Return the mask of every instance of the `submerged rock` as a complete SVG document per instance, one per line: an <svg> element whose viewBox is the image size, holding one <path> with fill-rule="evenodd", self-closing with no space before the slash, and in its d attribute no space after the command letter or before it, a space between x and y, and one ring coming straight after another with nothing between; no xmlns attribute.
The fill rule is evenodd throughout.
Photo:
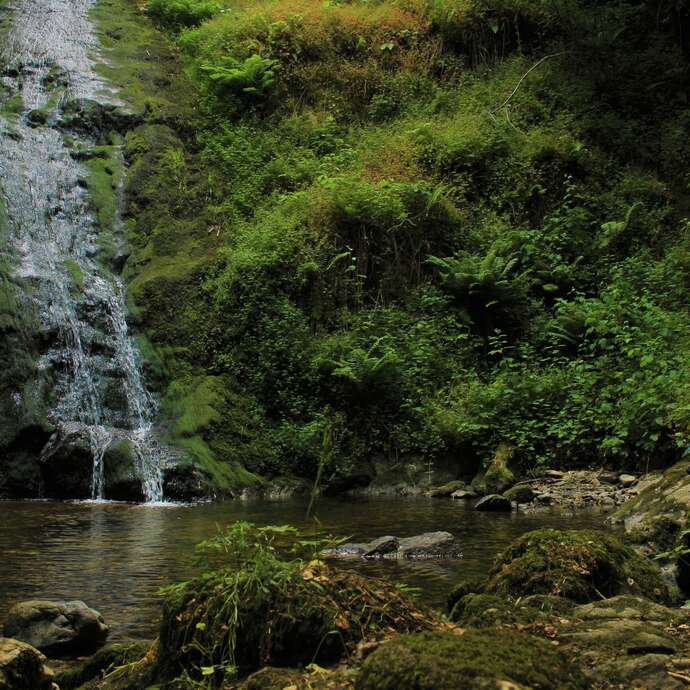
<svg viewBox="0 0 690 690"><path fill-rule="evenodd" d="M361 555L365 558L378 558L399 550L400 543L397 537L391 536L383 536L365 545L363 553Z"/></svg>
<svg viewBox="0 0 690 690"><path fill-rule="evenodd" d="M29 644L15 639L0 637L0 690L58 690L58 686L53 683L53 671L44 665L46 657Z"/></svg>
<svg viewBox="0 0 690 690"><path fill-rule="evenodd" d="M480 499L474 507L474 510L490 512L510 512L512 509L511 500L501 495L495 494L491 494Z"/></svg>
<svg viewBox="0 0 690 690"><path fill-rule="evenodd" d="M452 556L459 554L459 549L454 537L451 533L443 531L438 531L423 534L407 538L401 539L396 554L397 558L418 559Z"/></svg>
<svg viewBox="0 0 690 690"><path fill-rule="evenodd" d="M59 602L40 600L29 600L15 605L9 610L4 627L5 636L15 638L29 644L50 656L61 657L76 656L92 653L105 642L109 629L100 613L90 608L83 601Z"/></svg>
<svg viewBox="0 0 690 690"><path fill-rule="evenodd" d="M530 688L534 690L578 690L588 687L578 668L570 663L561 651L545 640L508 629L476 630L469 629L462 634L444 633L431 633L403 636L381 646L366 659L356 680L356 690L442 690L516 688Z"/></svg>

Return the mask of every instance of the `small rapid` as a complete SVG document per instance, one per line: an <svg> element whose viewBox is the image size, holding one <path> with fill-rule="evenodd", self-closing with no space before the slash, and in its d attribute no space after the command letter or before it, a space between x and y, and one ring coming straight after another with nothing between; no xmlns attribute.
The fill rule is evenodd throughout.
<svg viewBox="0 0 690 690"><path fill-rule="evenodd" d="M103 499L107 494L104 458L111 444L126 439L132 450L144 500L151 503L163 500L163 468L174 459L173 453L157 440L154 424L158 404L146 387L142 359L128 327L124 285L114 266L106 258L117 248L124 252L125 232L119 213L109 228L93 213L89 195L89 170L80 153L101 144L98 133L76 131L63 123L67 104L118 105L107 85L98 75L92 58L98 47L88 15L94 0L13 0L10 6L11 26L0 57L3 90L0 121L0 189L7 219L10 243L0 250L13 268L12 280L21 286L27 308L36 313L43 345L37 365L37 379L33 391L23 395L37 395L49 401L49 420L56 430L42 453L48 458L68 432L87 440L93 460L91 499ZM113 198L122 198L114 181Z"/></svg>

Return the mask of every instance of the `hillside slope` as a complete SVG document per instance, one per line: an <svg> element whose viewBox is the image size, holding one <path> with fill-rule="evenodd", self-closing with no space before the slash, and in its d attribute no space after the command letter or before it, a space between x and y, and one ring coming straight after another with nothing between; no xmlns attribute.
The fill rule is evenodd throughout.
<svg viewBox="0 0 690 690"><path fill-rule="evenodd" d="M690 413L688 184L690 180L689 3L564 0L395 0L336 2L297 0L153 0L140 7L126 0L102 0L96 12L114 77L148 120L126 136L127 214L132 252L125 268L133 314L146 334L152 376L158 377L171 436L219 488L233 489L277 476L320 477L333 488L351 486L389 468L398 476L471 476L503 442L515 447L522 467L600 464L641 468L671 464L688 447ZM127 68L132 51L142 59Z"/></svg>

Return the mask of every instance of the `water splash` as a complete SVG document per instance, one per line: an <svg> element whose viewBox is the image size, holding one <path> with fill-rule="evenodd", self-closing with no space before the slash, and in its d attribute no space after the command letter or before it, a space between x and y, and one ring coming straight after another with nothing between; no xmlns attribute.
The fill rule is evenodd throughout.
<svg viewBox="0 0 690 690"><path fill-rule="evenodd" d="M162 501L162 471L173 455L155 439L156 402L144 384L141 358L127 327L124 289L121 280L99 261L101 229L90 213L84 180L89 176L84 164L74 159L58 125L66 101L76 99L113 103L106 84L98 77L90 56L98 48L87 16L94 0L14 0L11 32L2 51L6 66L2 80L6 92L22 102L21 112L15 117L0 118L0 187L5 200L16 267L15 276L31 295L40 316L40 329L45 341L50 343L39 361L39 368L53 379L51 419L59 427L81 426L88 440L93 458L92 498L99 499L106 495L104 456L115 439L128 438L133 450L146 501ZM85 135L78 135L75 143L87 148L97 143ZM115 235L122 230L119 218L112 230Z"/></svg>

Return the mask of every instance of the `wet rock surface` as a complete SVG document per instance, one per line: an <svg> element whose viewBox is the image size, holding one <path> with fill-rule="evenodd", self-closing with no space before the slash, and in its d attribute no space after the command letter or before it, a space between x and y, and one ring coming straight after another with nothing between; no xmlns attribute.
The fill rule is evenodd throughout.
<svg viewBox="0 0 690 690"><path fill-rule="evenodd" d="M109 630L100 613L90 608L82 601L58 602L42 600L31 600L16 604L8 613L4 626L5 636L14 638L31 645L50 656L66 657L92 653L106 641Z"/></svg>
<svg viewBox="0 0 690 690"><path fill-rule="evenodd" d="M0 690L58 690L58 686L53 683L53 672L45 665L46 657L30 645L15 639L0 637Z"/></svg>
<svg viewBox="0 0 690 690"><path fill-rule="evenodd" d="M474 509L479 511L490 512L510 512L512 508L510 499L498 494L490 494L482 498L475 504Z"/></svg>
<svg viewBox="0 0 690 690"><path fill-rule="evenodd" d="M367 543L346 543L322 553L328 558L403 559L427 559L461 557L461 549L455 538L451 533L443 531L437 531L405 538L400 538L393 536L384 536Z"/></svg>

